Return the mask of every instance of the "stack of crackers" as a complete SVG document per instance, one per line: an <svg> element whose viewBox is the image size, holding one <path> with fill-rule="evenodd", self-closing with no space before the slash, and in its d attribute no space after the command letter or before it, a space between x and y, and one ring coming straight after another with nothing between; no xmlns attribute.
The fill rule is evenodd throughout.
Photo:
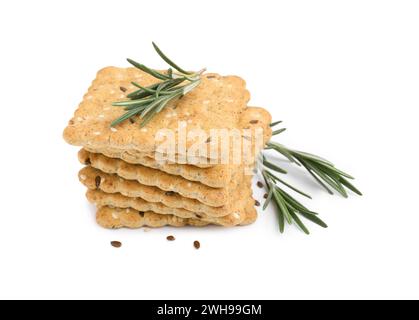
<svg viewBox="0 0 419 320"><path fill-rule="evenodd" d="M199 86L175 103L167 106L142 128L140 117L134 117L112 128L110 123L124 113L120 108L112 106L112 102L124 100L127 94L137 89L130 83L134 81L145 87L156 82L155 78L135 68L106 67L99 72L64 132L64 138L70 144L83 147L78 154L79 161L85 166L79 173L79 181L87 187L87 199L97 207L96 219L99 225L108 228L127 228L171 226L204 226L210 224L225 226L245 225L254 222L257 216L251 187L252 173L258 152L271 137L271 115L262 108L247 106L250 96L242 79L235 76L221 76L217 74L204 74ZM223 152L219 143L212 135L215 129L240 132L242 140L250 142L251 152L244 152L244 143L242 147L243 159L239 161L220 159ZM161 148L163 132L173 132L175 146L163 152ZM194 132L201 132L198 138L184 141L180 139L181 131ZM188 152L198 145L206 151L205 155ZM233 145L229 141L227 155L232 156ZM257 144L257 133L262 141Z"/></svg>

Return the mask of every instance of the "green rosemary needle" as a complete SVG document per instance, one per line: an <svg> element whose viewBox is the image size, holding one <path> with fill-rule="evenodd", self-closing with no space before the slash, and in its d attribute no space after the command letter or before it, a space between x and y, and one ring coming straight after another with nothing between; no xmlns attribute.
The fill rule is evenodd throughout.
<svg viewBox="0 0 419 320"><path fill-rule="evenodd" d="M153 47L160 57L171 67L164 73L150 68L131 59L126 60L135 67L149 74L160 81L147 87L144 87L134 82L131 83L139 89L126 95L129 100L115 102L111 105L118 107L123 107L126 112L120 117L115 120L111 123L112 127L116 126L121 123L136 116L140 116L142 120L139 127L145 126L154 116L160 112L170 103L175 101L190 92L200 84L201 80L201 76L205 69L203 69L198 72L189 72L180 67L165 55L157 45L153 42Z"/></svg>

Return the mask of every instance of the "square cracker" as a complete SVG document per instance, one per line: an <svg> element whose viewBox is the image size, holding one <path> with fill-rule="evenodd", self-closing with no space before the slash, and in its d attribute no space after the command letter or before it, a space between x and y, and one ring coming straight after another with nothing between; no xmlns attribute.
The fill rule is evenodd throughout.
<svg viewBox="0 0 419 320"><path fill-rule="evenodd" d="M111 158L116 158L121 159L128 163L135 164L140 164L144 166L160 170L173 175L178 175L188 180L199 182L214 188L219 188L226 187L235 172L237 165L231 164L220 164L207 168L199 168L194 165L166 163L158 161L151 157L143 153L137 153L133 154L129 151L125 151L105 149L95 149L91 147L84 147L94 153L101 153ZM263 138L264 145L271 138L272 131L269 125L271 122L271 115L264 109L256 107L248 107L242 114L240 120L240 127L244 129L249 128L261 128L264 134ZM245 163L253 164L256 154L252 153ZM79 155L80 160L84 163L87 159L87 153ZM254 148L254 135L252 135L252 145Z"/></svg>
<svg viewBox="0 0 419 320"><path fill-rule="evenodd" d="M126 180L114 174L107 174L91 167L85 167L79 173L79 181L91 190L100 190L106 193L115 194L121 194L127 197L134 198L140 198L148 202L160 203L172 208L181 208L198 214L203 213L209 216L219 217L230 214L233 210L235 202L240 199L243 187L248 188L251 183L251 176L245 176L239 181L231 181L237 186L232 189L231 195L228 200L224 205L217 207L205 204L195 199L186 198L174 192L166 192L156 187L146 186L131 180Z"/></svg>
<svg viewBox="0 0 419 320"><path fill-rule="evenodd" d="M98 208L96 215L96 220L99 225L106 228L120 228L124 227L129 228L152 227L175 226L175 227L192 226L200 227L212 224L220 225L226 227L240 225L247 225L253 223L257 217L257 213L250 200L242 211L240 219L235 221L230 224L227 223L221 224L219 220L215 219L206 221L192 218L182 218L175 216L158 214L150 211L146 212L140 212L131 208L114 208L107 206Z"/></svg>
<svg viewBox="0 0 419 320"><path fill-rule="evenodd" d="M193 129L203 129L208 135L211 129L232 129L237 127L241 112L245 109L250 96L245 87L245 81L237 76L221 76L217 74L205 74L200 85L186 95L174 105L168 106L155 116L144 128L140 129L139 124L126 121L111 130L110 123L125 112L123 108L111 106L112 102L122 100L125 96L120 88L126 88L129 92L137 89L131 84L132 80L143 86L148 86L159 81L151 76L135 68L126 68L106 67L98 72L97 76L88 90L73 117L64 131L64 139L70 144L80 146L90 146L96 148L109 148L123 150L135 150L140 152L151 153L155 152L157 145L155 138L158 131L162 129L177 130L180 121L184 121L187 131ZM192 145L194 141L187 141L186 150Z"/></svg>
<svg viewBox="0 0 419 320"><path fill-rule="evenodd" d="M126 180L134 180L138 182L142 185L156 187L164 191L172 191L177 193L184 197L194 199L206 204L214 206L221 206L229 201L232 192L231 188L236 188L235 184L230 182L225 188L213 188L198 182L190 181L180 176L172 175L159 170L144 166L131 164L119 159L109 158L101 154L91 153L83 149L79 153L79 159L81 163L88 163L92 167L108 174L115 174ZM241 181L245 172L243 166L234 166L235 170L231 177L232 180Z"/></svg>

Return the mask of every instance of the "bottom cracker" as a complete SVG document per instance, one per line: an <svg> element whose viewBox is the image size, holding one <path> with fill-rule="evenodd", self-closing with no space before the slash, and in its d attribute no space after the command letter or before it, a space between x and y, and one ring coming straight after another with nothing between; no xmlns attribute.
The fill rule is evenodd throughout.
<svg viewBox="0 0 419 320"><path fill-rule="evenodd" d="M182 218L171 215L163 215L148 211L143 213L130 208L125 209L119 208L114 208L107 206L98 208L96 215L96 220L99 225L106 228L131 228L133 229L143 227L156 227L170 226L179 227L188 226L203 227L212 224L221 225L215 222L207 221L191 218ZM239 225L247 225L253 223L257 217L256 211L253 205L255 203L250 201L244 210L245 211L244 218Z"/></svg>

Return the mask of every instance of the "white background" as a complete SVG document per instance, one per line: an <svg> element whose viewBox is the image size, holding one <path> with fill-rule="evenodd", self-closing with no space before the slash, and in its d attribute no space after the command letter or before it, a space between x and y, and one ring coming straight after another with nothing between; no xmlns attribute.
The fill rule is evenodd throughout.
<svg viewBox="0 0 419 320"><path fill-rule="evenodd" d="M418 253L419 233L417 147L419 94L419 5L417 1L120 1L2 1L0 5L1 168L0 251L0 298L175 298L179 299L248 298L288 299L293 298L419 298ZM291 225L281 236L273 209L261 212L258 221L249 227L226 229L217 228L195 229L124 230L114 231L102 229L94 222L94 211L84 198L84 189L76 179L80 166L76 158L77 148L65 144L61 133L98 69L108 65L127 66L127 56L157 67L164 67L150 46L154 39L174 60L190 69L205 67L214 72L239 75L245 79L252 94L251 104L268 108L276 119L284 120L288 130L279 140L286 145L323 155L357 177L356 184L364 193L363 197L352 196L348 199L326 194L297 169L288 177L313 195L314 200L302 200L330 225L326 230L307 223L312 233L308 237ZM109 245L110 240L120 240L124 246L118 250ZM201 250L194 250L193 240L201 241ZM174 243L164 239L170 234L177 236ZM263 192L255 187L255 197L260 198Z"/></svg>

